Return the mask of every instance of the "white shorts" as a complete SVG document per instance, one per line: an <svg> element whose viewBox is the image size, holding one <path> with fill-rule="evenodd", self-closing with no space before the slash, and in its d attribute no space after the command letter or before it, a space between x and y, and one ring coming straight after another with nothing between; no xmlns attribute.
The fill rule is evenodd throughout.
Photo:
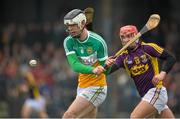
<svg viewBox="0 0 180 119"><path fill-rule="evenodd" d="M104 102L105 99L107 94L107 86L91 86L93 87L82 88L78 87L77 90L77 96L80 96L91 102L95 107L97 107Z"/></svg>
<svg viewBox="0 0 180 119"><path fill-rule="evenodd" d="M168 100L167 91L165 87L161 87L163 88L152 88L146 93L142 99L143 100L148 102L154 106L157 110L160 115L161 111L163 111L163 110L168 108L167 103Z"/></svg>
<svg viewBox="0 0 180 119"><path fill-rule="evenodd" d="M31 108L36 111L40 111L45 110L45 104L46 106L45 98L41 97L37 99L27 99L25 102L25 106L27 106Z"/></svg>

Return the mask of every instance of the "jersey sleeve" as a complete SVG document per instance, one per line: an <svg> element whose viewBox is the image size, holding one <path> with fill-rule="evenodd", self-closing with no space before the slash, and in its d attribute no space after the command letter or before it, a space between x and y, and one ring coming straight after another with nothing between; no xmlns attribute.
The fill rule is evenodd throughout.
<svg viewBox="0 0 180 119"><path fill-rule="evenodd" d="M167 73L171 70L176 61L175 57L168 52L169 51L164 50L160 58L160 59L164 60L164 64L163 62L161 70L166 72Z"/></svg>
<svg viewBox="0 0 180 119"><path fill-rule="evenodd" d="M97 53L97 57L99 61L105 61L107 58L108 57L107 46L106 41L105 43L104 39L101 39L99 43L99 45Z"/></svg>
<svg viewBox="0 0 180 119"><path fill-rule="evenodd" d="M124 65L123 61L124 61L121 55L116 59L115 64L118 68L119 66L119 68L124 67Z"/></svg>
<svg viewBox="0 0 180 119"><path fill-rule="evenodd" d="M164 49L157 45L157 44L152 43L148 43L144 45L143 44L145 52L154 57L160 57L164 50Z"/></svg>
<svg viewBox="0 0 180 119"><path fill-rule="evenodd" d="M79 73L88 74L93 74L93 69L95 69L91 66L82 64L77 57L76 54L71 54L67 56L68 61L70 65L73 70L74 71Z"/></svg>
<svg viewBox="0 0 180 119"><path fill-rule="evenodd" d="M69 38L71 37L67 37L64 41L64 47L66 55L73 54L75 54L75 51L73 49L73 41Z"/></svg>
<svg viewBox="0 0 180 119"><path fill-rule="evenodd" d="M64 41L64 47L65 51L68 61L69 64L72 70L79 73L87 74L91 73L91 74L93 73L93 69L95 69L91 66L85 65L80 62L73 48L73 43L69 37L67 37Z"/></svg>

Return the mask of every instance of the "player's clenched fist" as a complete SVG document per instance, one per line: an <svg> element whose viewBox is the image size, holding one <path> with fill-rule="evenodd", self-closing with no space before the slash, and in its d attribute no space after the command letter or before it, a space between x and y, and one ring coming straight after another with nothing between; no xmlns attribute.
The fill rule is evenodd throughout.
<svg viewBox="0 0 180 119"><path fill-rule="evenodd" d="M114 56L111 56L106 59L105 63L108 67L114 64L115 60L113 57Z"/></svg>
<svg viewBox="0 0 180 119"><path fill-rule="evenodd" d="M161 81L165 78L166 74L166 72L162 71L161 70L160 74L155 75L152 80L153 85L157 86L156 85L160 82L158 81Z"/></svg>
<svg viewBox="0 0 180 119"><path fill-rule="evenodd" d="M100 66L96 66L98 67L94 68L93 73L97 75L98 75L105 71L104 67Z"/></svg>

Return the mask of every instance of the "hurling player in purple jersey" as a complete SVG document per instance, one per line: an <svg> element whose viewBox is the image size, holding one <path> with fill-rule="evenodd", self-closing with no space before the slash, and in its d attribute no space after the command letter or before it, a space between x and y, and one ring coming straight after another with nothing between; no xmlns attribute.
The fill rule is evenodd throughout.
<svg viewBox="0 0 180 119"><path fill-rule="evenodd" d="M158 117L165 118L174 118L172 111L168 108L167 103L168 98L166 89L163 85L163 80L171 69L176 61L174 60L176 59L165 50L156 44L152 43L146 43L142 42L138 40L138 41L129 46L116 60L111 57L109 57L106 61L106 65L110 67L111 69L109 73L109 74L119 69L120 68L124 68L132 78L133 79L137 89L142 99L140 102L133 111L130 116L132 118L145 118L155 114L158 113ZM123 46L135 36L138 32L136 27L132 25L128 25L123 27L122 28L121 26L119 35ZM159 69L158 59L162 59L164 61L161 69Z"/></svg>

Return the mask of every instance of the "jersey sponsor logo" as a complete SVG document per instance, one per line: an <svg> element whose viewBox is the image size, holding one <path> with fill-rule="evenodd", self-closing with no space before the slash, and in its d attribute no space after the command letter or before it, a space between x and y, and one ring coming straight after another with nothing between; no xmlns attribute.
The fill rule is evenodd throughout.
<svg viewBox="0 0 180 119"><path fill-rule="evenodd" d="M90 65L94 64L97 60L97 52L93 53L92 55L84 57L79 57L80 60L83 64Z"/></svg>
<svg viewBox="0 0 180 119"><path fill-rule="evenodd" d="M130 71L134 77L135 76L145 73L149 68L149 65L147 64L143 65L145 64L139 64L141 65L136 65L130 68Z"/></svg>

